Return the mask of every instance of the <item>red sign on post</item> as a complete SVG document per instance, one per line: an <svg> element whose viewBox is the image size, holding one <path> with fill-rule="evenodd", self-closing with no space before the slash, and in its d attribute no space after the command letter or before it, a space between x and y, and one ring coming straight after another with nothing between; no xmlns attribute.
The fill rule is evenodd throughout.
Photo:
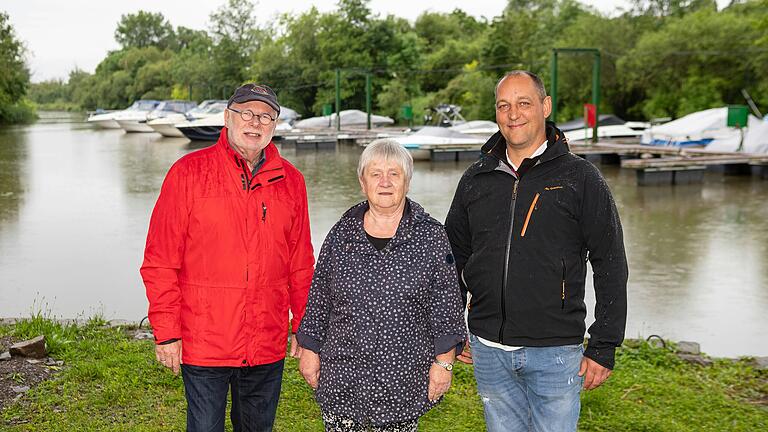
<svg viewBox="0 0 768 432"><path fill-rule="evenodd" d="M597 122L596 113L596 105L587 103L589 104L584 104L584 113L585 123L586 127L590 128L594 128Z"/></svg>

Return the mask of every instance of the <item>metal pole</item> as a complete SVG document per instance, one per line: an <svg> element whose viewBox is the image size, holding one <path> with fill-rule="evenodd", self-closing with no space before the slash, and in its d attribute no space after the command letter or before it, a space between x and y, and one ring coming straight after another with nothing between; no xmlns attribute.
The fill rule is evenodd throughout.
<svg viewBox="0 0 768 432"><path fill-rule="evenodd" d="M557 49L553 49L552 53L551 62L551 89L550 89L552 108L551 113L549 119L555 124L557 120L557 83L558 79L557 75L558 71L558 53Z"/></svg>
<svg viewBox="0 0 768 432"><path fill-rule="evenodd" d="M192 84L188 84L188 98L191 102L192 98Z"/></svg>
<svg viewBox="0 0 768 432"><path fill-rule="evenodd" d="M366 73L366 101L367 123L367 129L370 130L371 128L371 112L372 108L371 97L371 72Z"/></svg>
<svg viewBox="0 0 768 432"><path fill-rule="evenodd" d="M592 99L595 106L595 124L593 130L593 144L598 142L599 107L600 101L600 80L601 58L600 52L595 49L593 68Z"/></svg>
<svg viewBox="0 0 768 432"><path fill-rule="evenodd" d="M340 118L340 111L341 99L340 88L341 82L340 73L340 69L336 68L336 72L335 89L336 93L335 104L336 112L336 116L337 131L340 130L341 123Z"/></svg>

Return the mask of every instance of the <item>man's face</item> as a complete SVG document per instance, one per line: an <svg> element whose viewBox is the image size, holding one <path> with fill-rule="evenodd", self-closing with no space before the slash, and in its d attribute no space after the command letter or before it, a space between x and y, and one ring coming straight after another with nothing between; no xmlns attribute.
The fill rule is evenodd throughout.
<svg viewBox="0 0 768 432"><path fill-rule="evenodd" d="M496 98L496 120L502 134L511 148L525 149L531 146L539 147L546 140L545 125L545 120L551 112L551 100L548 95L542 102L532 79L525 75L509 76L502 81L498 88Z"/></svg>
<svg viewBox="0 0 768 432"><path fill-rule="evenodd" d="M244 121L239 113L228 110L225 111L225 125L228 130L228 138L231 145L243 152L254 154L264 149L269 143L273 136L277 122L273 121L268 125L264 125L259 122L259 115L266 113L276 119L278 113L266 103L259 101L251 101L243 103L233 103L230 108L240 111L251 111L254 115L250 121Z"/></svg>

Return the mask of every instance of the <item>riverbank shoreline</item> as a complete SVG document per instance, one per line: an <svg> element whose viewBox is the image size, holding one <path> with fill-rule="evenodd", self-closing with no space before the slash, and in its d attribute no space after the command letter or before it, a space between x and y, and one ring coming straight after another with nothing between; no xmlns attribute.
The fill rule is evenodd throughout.
<svg viewBox="0 0 768 432"><path fill-rule="evenodd" d="M11 431L85 430L182 430L184 426L185 406L182 381L155 361L152 341L146 339L149 330L128 322L112 323L99 318L63 323L38 316L21 320L0 320L0 336L5 343L45 335L48 347L48 355L63 364L27 390L7 402L0 401L0 429ZM641 340L629 340L617 352L617 366L608 382L602 388L582 394L582 414L578 428L583 431L620 430L740 431L765 430L768 426L768 371L755 366L751 357L736 359L711 359L708 366L688 362L678 357L675 342L663 346ZM484 429L482 406L476 392L471 366L459 364L455 369L453 386L443 402L423 417L420 423L420 431L475 431ZM275 431L321 431L322 421L311 391L298 373L296 360L288 358L286 363ZM22 372L14 374L6 372L0 379L18 382L26 379Z"/></svg>

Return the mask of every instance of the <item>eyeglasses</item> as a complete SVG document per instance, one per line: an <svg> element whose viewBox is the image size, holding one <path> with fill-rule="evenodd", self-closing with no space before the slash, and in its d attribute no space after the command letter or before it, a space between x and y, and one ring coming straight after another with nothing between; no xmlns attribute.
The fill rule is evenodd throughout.
<svg viewBox="0 0 768 432"><path fill-rule="evenodd" d="M269 113L264 113L256 114L249 110L242 111L230 108L226 108L231 111L239 114L243 121L250 122L254 117L258 117L258 121L263 125L269 125L277 119L273 118Z"/></svg>

